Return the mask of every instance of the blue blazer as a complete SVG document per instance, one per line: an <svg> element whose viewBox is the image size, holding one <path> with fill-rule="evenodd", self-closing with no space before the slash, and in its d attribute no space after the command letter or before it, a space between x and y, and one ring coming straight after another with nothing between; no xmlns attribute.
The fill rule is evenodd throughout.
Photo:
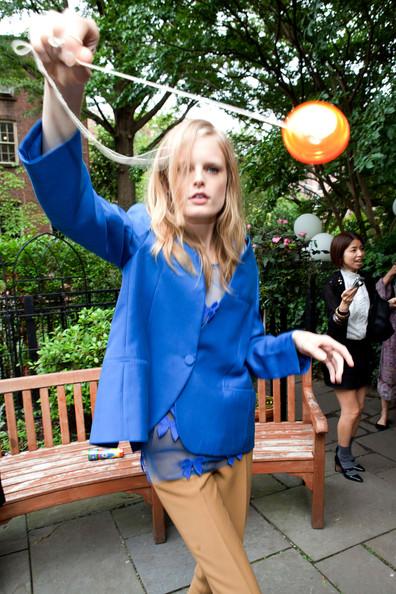
<svg viewBox="0 0 396 594"><path fill-rule="evenodd" d="M147 442L149 432L175 403L179 435L186 448L193 453L205 455L230 455L251 450L254 442L254 424L255 394L250 374L263 378L273 378L305 372L309 364L308 358L298 356L290 332L276 337L265 335L259 313L258 273L254 254L249 239L230 283L231 292L225 294L213 320L201 329L205 298L204 275L190 275L175 262L175 270L168 266L162 254L155 259L150 252L155 239L150 227L150 219L144 205L134 205L127 213L117 206L106 201L95 193L82 158L80 135L76 133L69 141L42 156L41 152L42 132L38 122L21 144L20 157L27 170L40 203L55 227L80 244L122 269L122 282L103 363L90 439L91 443L102 445L125 440L136 443ZM201 270L198 255L185 244L197 271Z"/></svg>

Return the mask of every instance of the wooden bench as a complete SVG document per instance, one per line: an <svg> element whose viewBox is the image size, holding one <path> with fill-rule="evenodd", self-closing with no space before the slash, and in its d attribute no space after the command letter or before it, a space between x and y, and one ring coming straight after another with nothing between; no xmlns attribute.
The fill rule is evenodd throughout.
<svg viewBox="0 0 396 594"><path fill-rule="evenodd" d="M166 541L164 510L140 467L139 454L132 452L128 443L120 443L125 451L125 458L89 462L87 453L90 446L87 440L83 407L82 388L84 384L89 386L91 410L94 411L97 384L101 369L90 369L0 380L0 408L4 397L10 454L0 456L0 475L7 502L0 508L0 524L19 515L65 503L116 492L131 492L140 494L152 507L153 532L156 543ZM286 473L302 477L306 485L312 492L312 527L323 528L324 492L325 437L328 422L321 411L312 391L310 371L302 379L302 405L301 420L297 420L295 379L293 375L287 378L287 421L281 421L281 391L279 379L271 383L258 380L258 404L253 467L253 473ZM27 451L21 451L15 410L17 399L22 401L27 439ZM57 413L55 421L51 417L49 390L56 390ZM70 413L67 408L66 398L72 399L75 435L71 433ZM273 406L270 416L266 407L266 397L272 394ZM60 433L61 445L54 445L54 432ZM40 406L33 406L34 397L40 397ZM68 396L67 386L72 386L72 396ZM41 410L39 421L35 411Z"/></svg>
<svg viewBox="0 0 396 594"><path fill-rule="evenodd" d="M123 458L95 461L88 461L88 449L92 447L87 440L83 405L82 388L89 391L89 397L92 413L94 409L100 368L47 374L0 380L0 408L4 397L7 428L9 440L9 455L0 455L0 476L7 503L0 507L0 523L6 522L11 518L34 511L74 501L117 492L130 492L142 495L145 501L152 505L153 536L156 543L166 542L164 510L157 496L148 483L140 465L140 454L132 452L129 443L119 443L126 453ZM27 440L27 451L20 451L16 413L16 402L22 402ZM55 421L51 417L56 406L50 406L50 388L56 391L57 412ZM54 432L60 435L61 445L54 445ZM34 406L34 400L39 394L40 406ZM70 415L70 399L74 413ZM42 411L38 419L37 410ZM69 402L69 413L67 406L67 398Z"/></svg>
<svg viewBox="0 0 396 594"><path fill-rule="evenodd" d="M321 410L312 390L311 368L301 379L301 399L296 399L296 385L295 376L288 376L286 380L287 390L287 396L284 408L285 421L281 420L281 384L279 379L268 382L258 379L258 410L256 416L255 448L253 454L253 474L284 473L301 477L312 493L312 500L311 523L313 528L323 528L324 522L324 484L325 462L325 437L328 430L327 420ZM273 404L270 413L266 404L267 395L272 395Z"/></svg>

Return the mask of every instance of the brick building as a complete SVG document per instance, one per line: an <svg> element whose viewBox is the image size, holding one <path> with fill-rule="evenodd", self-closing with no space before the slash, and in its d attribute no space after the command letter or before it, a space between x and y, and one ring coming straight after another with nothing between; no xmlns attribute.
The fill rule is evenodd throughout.
<svg viewBox="0 0 396 594"><path fill-rule="evenodd" d="M29 97L27 93L23 91L16 94L13 89L0 86L0 167L13 168L21 164L18 157L18 146L31 127L40 116L41 106L39 105L35 108L29 101ZM15 191L15 199L19 202L23 204L29 201L35 201L34 193L27 175L23 169L22 174L24 181L24 186L21 190ZM88 163L88 145L86 141L83 144L83 150L86 163Z"/></svg>
<svg viewBox="0 0 396 594"><path fill-rule="evenodd" d="M8 168L13 168L20 164L18 156L18 149L19 143L39 116L39 109L37 109L37 115L33 115L32 110L32 106L29 104L27 92L21 92L17 96L12 88L0 87L0 166ZM33 191L31 185L25 172L22 173L25 183L23 188L15 193L15 198L22 203L35 200Z"/></svg>

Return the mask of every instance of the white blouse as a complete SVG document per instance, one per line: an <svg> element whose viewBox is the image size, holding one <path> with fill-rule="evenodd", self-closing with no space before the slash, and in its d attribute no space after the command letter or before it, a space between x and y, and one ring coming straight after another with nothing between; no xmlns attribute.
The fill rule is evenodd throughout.
<svg viewBox="0 0 396 594"><path fill-rule="evenodd" d="M358 289L349 307L350 315L348 319L347 334L347 338L353 340L361 340L365 338L367 330L367 323L370 304L369 296L366 286L362 285ZM345 289L348 289L352 287L356 279L361 275L345 269L341 269L341 273L345 284Z"/></svg>

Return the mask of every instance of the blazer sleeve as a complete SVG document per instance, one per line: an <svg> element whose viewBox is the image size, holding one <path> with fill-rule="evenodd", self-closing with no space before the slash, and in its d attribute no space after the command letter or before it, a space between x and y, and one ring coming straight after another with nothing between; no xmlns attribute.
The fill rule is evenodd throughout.
<svg viewBox="0 0 396 594"><path fill-rule="evenodd" d="M105 200L94 192L89 174L82 158L81 135L77 132L66 142L43 155L42 150L42 122L37 122L22 142L19 152L21 160L31 180L37 199L54 227L89 250L121 268L137 249L144 239L149 226L141 224L141 219L149 215L142 213L143 205L136 205L127 214L122 208Z"/></svg>
<svg viewBox="0 0 396 594"><path fill-rule="evenodd" d="M304 374L309 369L310 363L310 358L299 353L296 348L292 336L292 331L280 334L279 336L266 335L259 311L259 292L257 288L256 303L252 333L250 338L246 360L249 370L257 377L264 379L274 379L296 374Z"/></svg>

